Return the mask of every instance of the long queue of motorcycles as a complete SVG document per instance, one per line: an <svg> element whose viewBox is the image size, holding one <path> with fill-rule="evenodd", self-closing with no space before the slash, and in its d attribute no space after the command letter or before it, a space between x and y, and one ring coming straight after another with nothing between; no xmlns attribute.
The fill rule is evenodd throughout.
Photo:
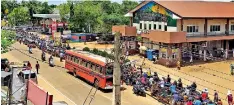
<svg viewBox="0 0 234 105"><path fill-rule="evenodd" d="M71 48L68 46L64 46L66 47L62 46L58 47L54 46L54 42L52 41L48 41L41 39L36 35L34 35L30 33L28 33L24 31L20 31L16 33L18 34L16 38L17 38L17 40L21 42L22 40L24 44L29 44L24 41L25 39L29 39L34 40L33 44L41 50L42 50L41 60L44 61L46 61L46 56L45 52L50 53L48 54L52 54L51 55L48 60L49 61L49 65L50 67L54 67L55 66L54 63L52 55L55 56L60 57L59 54L62 53L63 53L64 56L65 50L69 50ZM32 52L32 48L31 46L27 46L29 47L29 54L30 54L34 53ZM61 62L62 60L65 57L61 57Z"/></svg>

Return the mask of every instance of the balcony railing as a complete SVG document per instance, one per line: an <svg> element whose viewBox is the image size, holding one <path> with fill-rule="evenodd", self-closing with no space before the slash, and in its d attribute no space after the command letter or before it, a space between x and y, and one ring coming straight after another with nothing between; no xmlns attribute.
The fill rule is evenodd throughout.
<svg viewBox="0 0 234 105"><path fill-rule="evenodd" d="M234 35L234 31L229 31L229 35Z"/></svg>
<svg viewBox="0 0 234 105"><path fill-rule="evenodd" d="M203 32L194 32L192 33L187 33L187 37L204 37L205 35L205 33ZM227 32L207 32L207 36L221 36L228 35ZM229 31L229 35L234 34L234 31Z"/></svg>
<svg viewBox="0 0 234 105"><path fill-rule="evenodd" d="M187 33L187 37L200 37L204 36L204 32L195 32L191 33Z"/></svg>
<svg viewBox="0 0 234 105"><path fill-rule="evenodd" d="M215 36L226 35L226 32L207 32L207 36Z"/></svg>

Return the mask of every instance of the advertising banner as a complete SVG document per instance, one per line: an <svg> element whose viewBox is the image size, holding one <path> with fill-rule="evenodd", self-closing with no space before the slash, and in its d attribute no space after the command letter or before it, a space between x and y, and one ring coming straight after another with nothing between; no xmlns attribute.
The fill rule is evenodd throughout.
<svg viewBox="0 0 234 105"><path fill-rule="evenodd" d="M52 105L53 99L53 95L49 95L48 92L47 92L42 89L36 84L32 81L30 80L29 79L28 88L28 92L27 96L28 100L29 100L35 105Z"/></svg>
<svg viewBox="0 0 234 105"><path fill-rule="evenodd" d="M53 21L52 24L52 30L51 28L52 32L50 33L52 33L52 37L54 40L54 33L57 32L57 25L56 21Z"/></svg>

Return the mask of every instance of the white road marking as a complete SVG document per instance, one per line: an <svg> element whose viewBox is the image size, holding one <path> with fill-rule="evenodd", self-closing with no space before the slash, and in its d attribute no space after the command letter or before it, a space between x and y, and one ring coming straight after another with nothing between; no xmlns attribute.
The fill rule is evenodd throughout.
<svg viewBox="0 0 234 105"><path fill-rule="evenodd" d="M77 105L75 102L68 98L68 97L58 90L45 79L41 76L38 75L38 77L39 77L49 85L55 90L66 98L75 105Z"/></svg>

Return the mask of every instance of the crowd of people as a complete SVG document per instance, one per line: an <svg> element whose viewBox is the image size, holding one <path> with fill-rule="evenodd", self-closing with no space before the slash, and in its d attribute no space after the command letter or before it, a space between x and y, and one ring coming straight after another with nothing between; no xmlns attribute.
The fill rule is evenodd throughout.
<svg viewBox="0 0 234 105"><path fill-rule="evenodd" d="M122 78L124 82L128 85L134 86L133 87L133 92L138 95L143 95L135 91L143 92L147 91L159 101L163 103L169 104L172 105L223 105L222 99L219 96L218 92L214 89L214 96L213 94L214 99L210 99L211 93L210 95L207 88L206 88L200 92L198 91L196 82L194 82L190 85L188 87L188 85L184 87L185 84L183 84L181 79L180 79L173 81L172 80L169 74L167 77L163 77L161 78L159 77L157 71L152 73L150 69L148 69L145 73L142 69L142 67L137 68L133 66L129 65L131 66L124 66L122 70L123 73ZM228 105L234 105L233 98L232 94L230 90L228 90L227 98L228 102Z"/></svg>

